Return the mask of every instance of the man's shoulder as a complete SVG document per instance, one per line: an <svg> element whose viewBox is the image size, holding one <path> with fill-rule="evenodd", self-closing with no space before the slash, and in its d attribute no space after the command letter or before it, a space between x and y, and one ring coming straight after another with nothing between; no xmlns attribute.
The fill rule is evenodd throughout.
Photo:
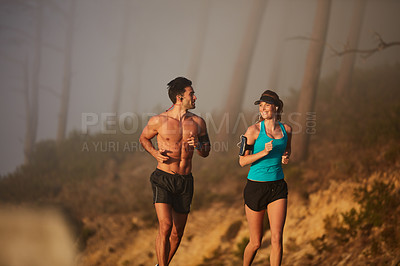
<svg viewBox="0 0 400 266"><path fill-rule="evenodd" d="M195 120L200 120L204 121L204 119L200 116L193 113L189 111L188 111L186 116L191 118Z"/></svg>
<svg viewBox="0 0 400 266"><path fill-rule="evenodd" d="M167 119L167 115L165 111L164 113L161 113L157 115L155 115L150 118L148 123L153 125L162 123Z"/></svg>

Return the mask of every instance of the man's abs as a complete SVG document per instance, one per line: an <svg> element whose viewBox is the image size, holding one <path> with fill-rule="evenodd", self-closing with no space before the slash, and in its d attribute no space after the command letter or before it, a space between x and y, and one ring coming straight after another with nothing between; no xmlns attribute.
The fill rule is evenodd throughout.
<svg viewBox="0 0 400 266"><path fill-rule="evenodd" d="M192 164L191 159L181 159L169 157L171 158L166 162L162 163L158 162L157 168L166 172L173 174L175 173L183 175L187 175L191 173Z"/></svg>

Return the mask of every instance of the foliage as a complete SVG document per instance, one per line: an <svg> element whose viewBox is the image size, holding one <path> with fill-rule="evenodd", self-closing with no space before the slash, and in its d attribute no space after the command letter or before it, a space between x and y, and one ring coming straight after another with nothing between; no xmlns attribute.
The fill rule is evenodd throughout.
<svg viewBox="0 0 400 266"><path fill-rule="evenodd" d="M341 246L357 238L364 237L371 237L369 248L371 254L380 253L378 252L382 247L382 243L385 243L387 250L393 251L397 248L397 244L400 240L400 231L398 218L400 214L398 206L400 206L400 190L395 188L393 184L388 184L384 182L375 180L371 186L365 185L359 187L355 189L354 194L355 199L360 207L358 211L354 208L348 211L340 213L340 218L337 214L328 216L324 219L326 234L312 241L312 245L318 253L331 250L336 245ZM371 235L376 227L378 234L378 239Z"/></svg>
<svg viewBox="0 0 400 266"><path fill-rule="evenodd" d="M400 84L400 76L397 74L400 70L400 64L392 66L384 66L368 70L359 70L355 71L352 86L346 96L338 98L332 96L332 88L335 81L334 76L321 83L321 92L317 101L316 111L318 118L318 133L333 140L349 141L360 146L369 145L373 145L377 143L383 143L388 139L400 139L400 92L397 85Z"/></svg>
<svg viewBox="0 0 400 266"><path fill-rule="evenodd" d="M370 69L355 69L353 76L352 85L348 90L346 95L342 97L336 97L333 92L337 78L337 73L320 80L318 90L315 108L317 119L317 133L314 140L322 141L320 135L325 140L345 142L350 142L360 147L367 145L372 145L385 142L387 138L392 139L400 139L400 90L397 88L400 83L400 64L386 65ZM284 121L291 122L291 117L296 110L299 95L299 91L292 89L285 100L285 104Z"/></svg>
<svg viewBox="0 0 400 266"><path fill-rule="evenodd" d="M126 140L127 136L121 135L102 135L104 134L90 135L81 134L78 132L72 132L64 142L58 144L53 140L47 140L39 142L34 147L32 159L28 164L20 166L15 172L6 176L0 180L0 201L11 203L54 203L55 200L66 187L76 186L85 182L92 182L100 176L102 176L109 160L122 161L130 153L126 153L119 151L95 150L93 144L99 145L112 142L122 142ZM89 149L85 150L85 145L91 145Z"/></svg>
<svg viewBox="0 0 400 266"><path fill-rule="evenodd" d="M221 238L221 240L226 241L232 241L237 235L242 225L242 220L238 220L234 222L229 226L229 227L226 232Z"/></svg>
<svg viewBox="0 0 400 266"><path fill-rule="evenodd" d="M246 247L249 242L249 238L247 237L243 237L241 241L238 243L237 244L237 248L235 252L234 251L235 256L239 258L243 258L244 252Z"/></svg>

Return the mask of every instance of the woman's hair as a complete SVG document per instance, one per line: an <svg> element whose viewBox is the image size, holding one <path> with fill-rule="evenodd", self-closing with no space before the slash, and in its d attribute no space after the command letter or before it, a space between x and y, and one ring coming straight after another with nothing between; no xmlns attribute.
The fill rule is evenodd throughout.
<svg viewBox="0 0 400 266"><path fill-rule="evenodd" d="M281 117L283 110L283 104L282 99L281 101L279 97L276 92L269 90L267 90L263 92L261 96L268 96L273 98L278 103L277 108L278 106L278 109L276 113L276 119L279 121L281 121ZM261 115L260 115L257 122L260 122L264 120Z"/></svg>
<svg viewBox="0 0 400 266"><path fill-rule="evenodd" d="M191 86L192 84L193 83L189 80L183 77L178 77L168 83L168 93L169 97L173 103L174 105L176 102L176 96L179 95L183 95L185 92L185 88Z"/></svg>

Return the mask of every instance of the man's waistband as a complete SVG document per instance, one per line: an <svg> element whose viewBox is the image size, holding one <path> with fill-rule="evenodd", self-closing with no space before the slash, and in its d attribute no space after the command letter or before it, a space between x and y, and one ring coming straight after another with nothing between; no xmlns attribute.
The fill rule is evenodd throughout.
<svg viewBox="0 0 400 266"><path fill-rule="evenodd" d="M157 167L155 171L161 174L168 176L178 176L186 178L190 178L194 177L192 175L192 173L187 174L183 175L178 173L173 172L175 173L169 173L158 168Z"/></svg>

